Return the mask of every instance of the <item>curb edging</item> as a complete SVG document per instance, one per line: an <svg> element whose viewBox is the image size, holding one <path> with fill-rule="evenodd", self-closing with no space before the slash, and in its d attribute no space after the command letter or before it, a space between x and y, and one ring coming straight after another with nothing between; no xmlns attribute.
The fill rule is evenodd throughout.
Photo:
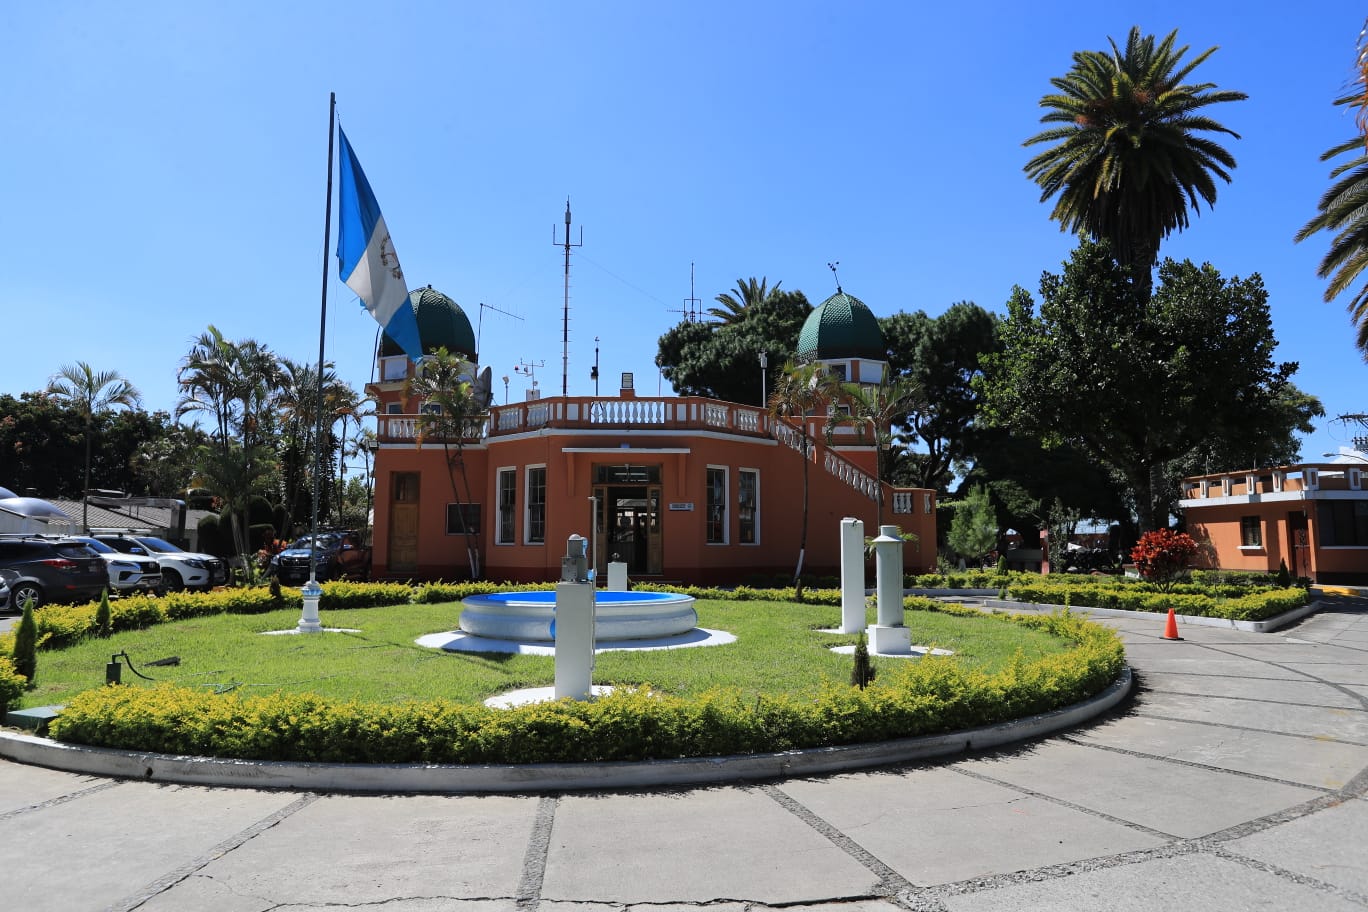
<svg viewBox="0 0 1368 912"><path fill-rule="evenodd" d="M761 754L632 762L462 765L304 763L281 761L254 761L164 754L72 745L14 732L0 731L0 758L75 773L190 785L286 789L328 792L413 793L542 793L579 790L680 786L813 775L877 767L954 755L1041 737L1078 725L1113 708L1129 694L1135 683L1130 667L1124 665L1118 679L1094 697L1061 709L1004 723L956 732L880 742Z"/></svg>

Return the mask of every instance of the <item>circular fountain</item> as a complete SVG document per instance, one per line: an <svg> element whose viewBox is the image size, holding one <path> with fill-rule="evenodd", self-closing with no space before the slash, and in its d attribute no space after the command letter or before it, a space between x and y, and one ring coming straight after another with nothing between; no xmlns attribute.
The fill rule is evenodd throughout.
<svg viewBox="0 0 1368 912"><path fill-rule="evenodd" d="M641 640L659 640L683 635L695 630L697 619L693 597L674 593L600 590L595 595L595 642L602 643ZM552 643L555 639L552 626L556 601L555 590L514 592L472 596L464 599L458 627L466 634L493 639L535 643Z"/></svg>

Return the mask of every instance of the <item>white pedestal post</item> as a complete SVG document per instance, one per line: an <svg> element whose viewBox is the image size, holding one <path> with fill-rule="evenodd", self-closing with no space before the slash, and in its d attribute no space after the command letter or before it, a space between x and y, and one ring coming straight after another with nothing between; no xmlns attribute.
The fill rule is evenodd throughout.
<svg viewBox="0 0 1368 912"><path fill-rule="evenodd" d="M322 593L322 588L315 580L311 579L302 587L302 594L303 608L301 617L297 625L298 633L317 633L322 631L322 627L319 614L319 605Z"/></svg>
<svg viewBox="0 0 1368 912"><path fill-rule="evenodd" d="M592 676L595 641L594 588L589 583L563 582L556 585L555 632L555 695L557 699L568 697L578 700L586 700L592 697Z"/></svg>
<svg viewBox="0 0 1368 912"><path fill-rule="evenodd" d="M910 631L904 626L903 595L903 541L898 527L893 525L880 526L880 534L874 541L876 561L877 624L868 627L869 649L877 654L910 653Z"/></svg>
<svg viewBox="0 0 1368 912"><path fill-rule="evenodd" d="M627 571L628 567L625 562L616 561L607 563L607 583L606 590L611 591L628 591L629 586Z"/></svg>
<svg viewBox="0 0 1368 912"><path fill-rule="evenodd" d="M864 626L866 617L864 574L864 525L861 520L847 517L841 520L840 529L841 581L841 607L842 613L841 632L847 634L858 633Z"/></svg>

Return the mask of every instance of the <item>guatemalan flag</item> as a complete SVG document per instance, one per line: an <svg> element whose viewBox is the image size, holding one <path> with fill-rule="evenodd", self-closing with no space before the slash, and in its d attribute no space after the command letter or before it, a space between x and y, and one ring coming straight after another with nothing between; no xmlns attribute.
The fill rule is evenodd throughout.
<svg viewBox="0 0 1368 912"><path fill-rule="evenodd" d="M387 227L369 183L345 135L339 127L341 180L339 192L339 236L337 253L341 278L360 298L363 304L390 337L416 362L423 354L415 312L411 304L401 268Z"/></svg>

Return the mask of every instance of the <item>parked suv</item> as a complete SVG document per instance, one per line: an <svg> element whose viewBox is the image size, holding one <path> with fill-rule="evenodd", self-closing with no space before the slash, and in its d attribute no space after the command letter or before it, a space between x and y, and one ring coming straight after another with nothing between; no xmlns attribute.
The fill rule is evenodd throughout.
<svg viewBox="0 0 1368 912"><path fill-rule="evenodd" d="M98 599L111 580L104 561L82 541L71 536L0 536L0 568L16 571L18 576L10 581L11 602L18 608L31 598L35 608L49 602L81 603Z"/></svg>
<svg viewBox="0 0 1368 912"><path fill-rule="evenodd" d="M206 590L227 581L227 568L223 561L208 554L186 552L173 544L157 537L122 533L100 533L92 537L122 553L153 557L161 567L163 591L177 591L181 589Z"/></svg>
<svg viewBox="0 0 1368 912"><path fill-rule="evenodd" d="M344 578L369 579L371 550L362 544L360 535L353 530L322 532L318 533L316 547L312 543L312 536L304 535L272 558L267 572L275 573L280 582L289 584L306 581L309 577L311 547L316 553L316 580L321 581Z"/></svg>
<svg viewBox="0 0 1368 912"><path fill-rule="evenodd" d="M105 561L108 571L110 585L113 592L123 594L144 591L158 591L162 586L162 572L158 561L152 557L123 553L92 537L80 536L79 540L85 543Z"/></svg>

